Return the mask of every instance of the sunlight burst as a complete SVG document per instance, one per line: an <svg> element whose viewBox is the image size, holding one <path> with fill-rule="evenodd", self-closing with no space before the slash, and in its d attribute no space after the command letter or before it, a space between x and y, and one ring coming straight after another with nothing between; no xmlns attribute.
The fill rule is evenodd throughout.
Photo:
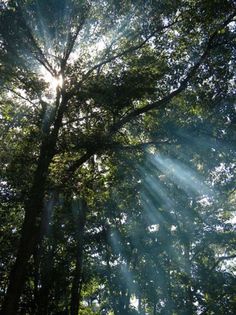
<svg viewBox="0 0 236 315"><path fill-rule="evenodd" d="M48 84L48 88L50 92L54 94L58 88L61 88L63 84L63 80L62 75L54 76L48 71L44 68L42 69L41 70L41 75L43 80Z"/></svg>

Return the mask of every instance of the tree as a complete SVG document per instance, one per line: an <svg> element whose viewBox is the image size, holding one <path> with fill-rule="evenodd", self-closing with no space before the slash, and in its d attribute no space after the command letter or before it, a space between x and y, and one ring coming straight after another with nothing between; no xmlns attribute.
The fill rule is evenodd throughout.
<svg viewBox="0 0 236 315"><path fill-rule="evenodd" d="M214 94L219 99L227 93L225 81L230 82L233 74L231 63L234 48L232 26L235 15L234 1L213 1L210 5L203 1L177 1L173 3L150 1L123 1L122 3L115 1L29 1L8 1L3 3L0 18L1 68L3 89L1 103L6 112L16 103L25 117L16 128L9 120L5 119L4 129L10 127L12 134L19 128L22 141L15 148L13 143L4 145L13 149L20 180L15 180L10 172L14 162L6 158L4 175L18 193L25 213L16 260L9 277L9 283L2 312L4 314L15 314L26 278L28 262L42 239L41 228L43 217L44 202L51 189L58 188L72 177L75 183L83 174L76 173L82 165L86 170L86 163L96 154L101 155L105 152L125 143L135 144L150 140L145 135L138 137L139 131L152 124L149 112L160 111L169 104L173 105L182 92L187 96L194 93L201 98L209 99ZM26 156L28 157L23 177L20 171ZM203 95L207 85L210 87L209 95ZM52 177L55 168L58 180ZM223 74L226 80L220 80ZM30 152L24 151L30 147Z"/></svg>

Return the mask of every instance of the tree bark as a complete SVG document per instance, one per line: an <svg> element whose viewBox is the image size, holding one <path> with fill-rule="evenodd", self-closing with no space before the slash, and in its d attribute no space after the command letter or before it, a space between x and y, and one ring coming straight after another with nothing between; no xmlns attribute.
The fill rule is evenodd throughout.
<svg viewBox="0 0 236 315"><path fill-rule="evenodd" d="M71 295L70 311L70 315L78 315L80 302L80 298L82 286L82 276L83 254L84 232L84 231L86 219L87 207L85 200L81 200L78 206L79 208L79 212L76 224L77 233L76 231L77 244L76 265L72 284Z"/></svg>
<svg viewBox="0 0 236 315"><path fill-rule="evenodd" d="M138 298L138 311L141 315L142 313L142 300L140 295Z"/></svg>
<svg viewBox="0 0 236 315"><path fill-rule="evenodd" d="M52 132L50 134L50 126L45 130L41 144L40 152L36 170L34 176L32 186L27 200L25 203L25 216L21 232L21 237L15 263L14 264L9 277L9 283L6 295L4 300L3 307L1 311L1 315L16 315L17 313L18 304L25 282L28 262L36 247L40 239L42 215L44 200L44 196L49 170L49 166L55 154L56 144L61 123L67 102L65 96L58 107L58 112L56 118L51 120L54 125Z"/></svg>
<svg viewBox="0 0 236 315"><path fill-rule="evenodd" d="M153 315L157 315L157 305L158 304L154 303L153 310Z"/></svg>
<svg viewBox="0 0 236 315"><path fill-rule="evenodd" d="M52 265L53 259L54 249L52 249L47 255L42 265L41 278L41 287L38 293L37 310L37 311L36 315L48 315L49 309L49 304L50 300L49 299L50 291L52 283L52 277L53 269Z"/></svg>
<svg viewBox="0 0 236 315"><path fill-rule="evenodd" d="M186 314L191 315L194 313L193 308L193 295L191 283L191 267L190 252L191 244L190 246L190 241L186 241L185 245L184 243L184 248L185 266L187 276L186 291L186 299L187 303L186 308Z"/></svg>
<svg viewBox="0 0 236 315"><path fill-rule="evenodd" d="M42 243L44 237L50 237L49 232L50 231L49 226L54 206L58 203L58 193L54 192L50 194L48 199L45 203L42 216L40 239L36 250L34 254L35 280L35 288L34 301L35 309L33 314L40 315L42 314L47 315L48 313L49 297L50 289L52 284L52 280L51 278L53 262L54 252L54 247L50 249L46 249Z"/></svg>
<svg viewBox="0 0 236 315"><path fill-rule="evenodd" d="M42 145L37 169L35 173L34 180L28 200L25 206L25 215L19 247L15 263L9 277L9 284L1 314L4 315L15 315L17 312L18 303L25 281L28 262L39 240L41 221L41 214L43 207L44 194L49 165L53 156L55 145L55 139L54 142L46 140Z"/></svg>

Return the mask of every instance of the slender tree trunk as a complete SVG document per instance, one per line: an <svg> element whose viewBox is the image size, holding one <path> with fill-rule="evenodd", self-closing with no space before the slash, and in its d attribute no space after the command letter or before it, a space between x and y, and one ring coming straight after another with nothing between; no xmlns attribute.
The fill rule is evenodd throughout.
<svg viewBox="0 0 236 315"><path fill-rule="evenodd" d="M38 310L36 314L37 315L48 315L49 308L49 304L50 300L49 299L50 291L52 283L52 277L51 277L53 270L52 265L54 248L47 254L47 256L42 266L41 285L38 296Z"/></svg>
<svg viewBox="0 0 236 315"><path fill-rule="evenodd" d="M39 293L39 281L40 277L39 266L39 248L37 248L34 253L33 255L34 267L34 274L33 278L34 282L34 289L33 306L33 314L36 314L37 312L38 301Z"/></svg>
<svg viewBox="0 0 236 315"><path fill-rule="evenodd" d="M125 309L126 304L125 306L126 298L126 293L124 288L121 292L121 295L119 297L119 314L127 315L126 308Z"/></svg>
<svg viewBox="0 0 236 315"><path fill-rule="evenodd" d="M168 315L173 313L175 309L174 302L172 296L172 291L171 280L172 282L171 275L171 261L168 255L166 265L167 272L166 270L166 279L167 281L166 286L167 298L167 302L166 311Z"/></svg>
<svg viewBox="0 0 236 315"><path fill-rule="evenodd" d="M76 223L77 235L77 247L76 266L73 279L71 293L71 300L70 315L78 315L79 308L80 302L80 296L82 285L82 276L83 254L83 245L85 221L86 221L87 205L85 201L86 200L81 200L80 204L79 205L79 212L78 219Z"/></svg>
<svg viewBox="0 0 236 315"><path fill-rule="evenodd" d="M25 282L28 262L36 247L40 238L42 213L47 177L48 179L49 166L55 153L55 149L59 130L67 101L65 98L61 103L54 125L54 130L50 135L50 127L44 134L41 146L37 167L34 175L33 182L28 198L25 204L25 216L22 228L20 242L15 263L11 271L9 278L9 283L2 310L0 315L16 315L17 313L18 304Z"/></svg>
<svg viewBox="0 0 236 315"><path fill-rule="evenodd" d="M153 311L153 315L157 315L157 306L156 302L154 302Z"/></svg>
<svg viewBox="0 0 236 315"><path fill-rule="evenodd" d="M186 314L191 315L194 313L193 308L193 295L191 283L191 270L190 251L190 243L189 241L185 243L184 247L185 265L187 275L186 292L186 298L187 302L186 309Z"/></svg>
<svg viewBox="0 0 236 315"><path fill-rule="evenodd" d="M53 245L52 248L49 248L43 260L41 258L41 286L38 292L37 306L37 310L36 315L48 315L50 299L49 300L50 295L50 291L52 286L52 281L53 281L52 277L53 271L53 259L55 251L55 249Z"/></svg>
<svg viewBox="0 0 236 315"><path fill-rule="evenodd" d="M125 298L125 309L127 313L129 312L130 302L131 293L129 291L128 289L128 291Z"/></svg>
<svg viewBox="0 0 236 315"><path fill-rule="evenodd" d="M43 283L42 286L42 288L39 293L39 297L38 310L36 314L39 315L48 315L49 298L49 294L50 288L47 284Z"/></svg>
<svg viewBox="0 0 236 315"><path fill-rule="evenodd" d="M141 296L139 296L138 301L138 311L141 315L142 313L142 303Z"/></svg>
<svg viewBox="0 0 236 315"><path fill-rule="evenodd" d="M41 213L43 206L43 202L45 186L48 171L48 167L52 156L52 152L47 152L46 147L43 146L40 157L38 165L30 195L29 200L25 207L25 217L22 229L22 233L19 247L15 263L12 270L10 274L8 290L7 291L2 312L3 315L15 315L17 312L17 308L19 299L25 282L26 272L29 259L33 252L38 242L40 233Z"/></svg>
<svg viewBox="0 0 236 315"><path fill-rule="evenodd" d="M42 259L42 257L44 250L44 243L42 245L43 237L50 237L49 233L50 233L49 225L51 221L51 217L53 210L54 206L58 203L58 195L54 192L50 194L49 200L45 200L43 215L42 213L41 233L39 243L36 250L34 254L35 274L35 287L36 285L34 299L35 309L34 314L40 315L42 314L47 315L48 310L49 298L49 294L52 283L51 282L51 276L54 253L54 249L53 248L49 250L45 250L45 254Z"/></svg>
<svg viewBox="0 0 236 315"><path fill-rule="evenodd" d="M70 315L78 315L79 308L80 304L81 291L82 287L82 251L83 251L80 245L79 246L77 254L78 255L76 259L76 266L73 279L71 293L70 313Z"/></svg>
<svg viewBox="0 0 236 315"><path fill-rule="evenodd" d="M111 306L114 313L114 315L119 315L118 304L117 297L114 296L113 292L113 288L114 284L112 283L111 278L112 271L109 263L111 255L107 243L106 250L106 254L105 258L106 264L106 268L108 276L107 278L108 282L109 291L110 291L111 302Z"/></svg>

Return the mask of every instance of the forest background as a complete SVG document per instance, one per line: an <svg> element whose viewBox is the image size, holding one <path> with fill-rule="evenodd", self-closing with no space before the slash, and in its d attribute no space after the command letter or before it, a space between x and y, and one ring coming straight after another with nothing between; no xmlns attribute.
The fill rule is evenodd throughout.
<svg viewBox="0 0 236 315"><path fill-rule="evenodd" d="M1 224L0 299L2 306L1 315L112 314L116 315L141 314L191 315L196 314L236 314L235 247L236 243L235 226L235 139L235 59L236 55L235 24L236 5L234 0L121 0L8 0L0 2L0 126L1 130L0 171Z"/></svg>

